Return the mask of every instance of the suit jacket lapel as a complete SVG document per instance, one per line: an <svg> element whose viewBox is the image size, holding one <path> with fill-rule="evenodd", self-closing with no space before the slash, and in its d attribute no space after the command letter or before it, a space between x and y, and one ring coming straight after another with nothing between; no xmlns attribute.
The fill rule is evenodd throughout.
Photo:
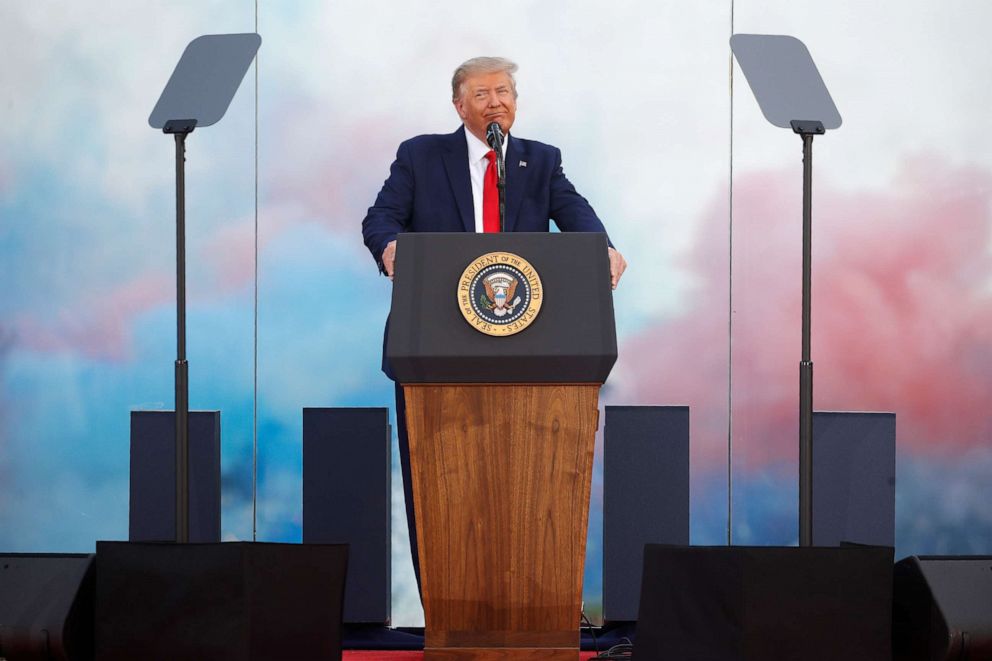
<svg viewBox="0 0 992 661"><path fill-rule="evenodd" d="M468 149L463 126L448 137L446 150L443 156L444 165L465 231L475 232L475 220L470 176L468 162Z"/></svg>
<svg viewBox="0 0 992 661"><path fill-rule="evenodd" d="M527 169L525 164L527 159L526 149L520 140L509 137L505 161L506 173L506 231L514 231L517 224L519 209L524 196L524 190L527 180Z"/></svg>

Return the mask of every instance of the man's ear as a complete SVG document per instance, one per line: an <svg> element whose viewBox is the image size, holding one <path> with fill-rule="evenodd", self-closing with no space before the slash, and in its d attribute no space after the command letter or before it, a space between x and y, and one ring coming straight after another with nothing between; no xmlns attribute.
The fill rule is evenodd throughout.
<svg viewBox="0 0 992 661"><path fill-rule="evenodd" d="M464 120L467 117L463 109L463 105L461 99L456 99L452 101L455 108L460 118Z"/></svg>

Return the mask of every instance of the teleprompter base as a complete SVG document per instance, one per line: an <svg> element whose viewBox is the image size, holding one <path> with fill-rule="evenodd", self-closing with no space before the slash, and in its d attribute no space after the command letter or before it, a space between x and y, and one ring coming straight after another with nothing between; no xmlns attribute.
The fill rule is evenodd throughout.
<svg viewBox="0 0 992 661"><path fill-rule="evenodd" d="M297 659L340 659L343 592L347 560L347 546L256 543L174 544L98 542L96 568L96 660L103 661L198 659L251 661Z"/></svg>
<svg viewBox="0 0 992 661"><path fill-rule="evenodd" d="M769 659L800 659L807 661L877 661L891 658L892 576L892 548L867 546L821 547L694 547L647 544L644 553L644 567L638 625L633 654L634 661L655 661L659 659L718 659L722 661L765 661Z"/></svg>

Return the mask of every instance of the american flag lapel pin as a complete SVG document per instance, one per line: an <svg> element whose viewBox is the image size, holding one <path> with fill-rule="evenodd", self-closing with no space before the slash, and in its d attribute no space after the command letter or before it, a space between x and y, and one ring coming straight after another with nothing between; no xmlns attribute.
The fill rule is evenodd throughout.
<svg viewBox="0 0 992 661"><path fill-rule="evenodd" d="M519 163L519 167L527 167L527 162L523 160L520 160Z"/></svg>

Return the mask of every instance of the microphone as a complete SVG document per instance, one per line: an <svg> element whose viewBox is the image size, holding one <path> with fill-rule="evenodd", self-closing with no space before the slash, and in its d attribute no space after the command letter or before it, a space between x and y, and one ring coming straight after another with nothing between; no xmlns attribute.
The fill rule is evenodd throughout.
<svg viewBox="0 0 992 661"><path fill-rule="evenodd" d="M498 122L491 122L487 127L486 137L488 145L495 151L497 169L498 185L502 189L505 184L505 167L503 151L503 145L504 135Z"/></svg>
<svg viewBox="0 0 992 661"><path fill-rule="evenodd" d="M492 122L487 127L486 139L489 145L498 155L502 153L503 135L502 130L498 122Z"/></svg>

